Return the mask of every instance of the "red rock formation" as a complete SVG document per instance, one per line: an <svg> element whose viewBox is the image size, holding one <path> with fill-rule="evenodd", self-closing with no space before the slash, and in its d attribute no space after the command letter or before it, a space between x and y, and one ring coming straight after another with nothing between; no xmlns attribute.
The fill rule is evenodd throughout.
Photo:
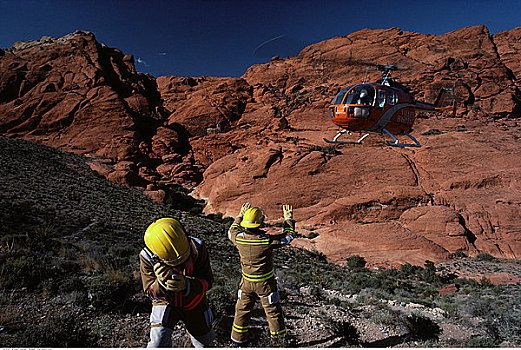
<svg viewBox="0 0 521 350"><path fill-rule="evenodd" d="M130 185L142 184L153 179L161 179L160 175L154 176L155 168L167 158L169 163L190 163L188 139L177 134L183 131L162 127L162 104L154 77L136 72L133 57L98 43L92 33L78 31L58 39L47 37L27 42L17 42L10 48L2 51L0 58L0 116L0 132L5 136L18 137L75 152L95 156L94 167L110 180L118 183ZM200 179L199 169L190 168L190 175L168 174L174 176Z"/></svg>
<svg viewBox="0 0 521 350"><path fill-rule="evenodd" d="M451 253L462 251L471 256L482 251L498 257L519 258L521 254L521 208L520 95L521 63L518 47L520 28L490 36L486 26L473 26L442 35L417 34L394 28L383 30L364 30L311 45L296 56L253 66L240 78L190 77L161 77L157 79L158 94L152 78L135 72L131 57L98 44L91 34L79 32L59 39L43 38L38 42L18 43L0 53L0 133L14 137L20 137L77 152L97 155L90 166L116 182L143 185L150 183L164 185L180 183L196 187L193 194L207 201L206 212L219 212L234 217L243 202L249 201L264 208L270 221L280 220L282 203L294 204L299 233L319 235L312 239L299 238L294 244L323 252L334 262L354 254L363 255L371 265L393 265L406 261L420 265L427 259L437 262L448 259ZM326 106L339 89L350 84L379 79L378 72L369 70L363 62L384 64L393 63L411 68L400 72L398 77L415 92L418 99L433 102L441 87L453 87L458 98L457 117L423 115L416 121L414 134L424 146L419 149L398 149L385 145L379 135L373 135L362 145L332 147L321 140L334 135L337 129L328 119ZM157 200L165 200L157 187L151 185L149 195Z"/></svg>
<svg viewBox="0 0 521 350"><path fill-rule="evenodd" d="M207 77L196 78L170 76L157 78L158 87L164 100L164 107L171 112L167 124L181 124L189 131L192 136L203 136L209 134L228 130L231 124L240 118L247 103L250 99L251 87L242 79Z"/></svg>
<svg viewBox="0 0 521 350"><path fill-rule="evenodd" d="M518 258L521 254L521 226L519 222L521 197L519 167L520 163L519 98L516 75L519 58L514 49L510 49L508 60L503 61L501 52L507 52L509 40L515 45L519 29L491 36L484 26L474 26L438 36L404 32L396 28L385 30L365 30L312 45L296 56L251 67L243 77L253 88L253 99L234 128L226 134L192 139L191 144L199 159L209 165L204 174L204 180L193 193L206 200L208 212L218 211L234 216L242 202L249 201L264 208L271 220L279 219L281 203L294 203L301 233L312 232L320 234L312 240L298 239L296 245L324 252L331 260L337 261L354 254L362 255L372 264L388 265L406 261L422 265L425 259L440 262L459 249L472 256L483 250L499 257ZM340 87L363 81L367 68L354 62L393 63L412 68L400 73L401 80L411 86L419 99L433 101L441 86L454 87L459 99L457 118L426 116L417 121L415 135L425 147L417 150L391 148L374 136L363 146L341 146L334 152L320 137L334 135L335 127L327 122L325 106ZM282 129L273 127L273 123L283 116L289 124ZM367 71L369 81L378 79L376 72ZM442 131L441 135L429 135L435 129ZM215 156L208 155L208 147Z"/></svg>

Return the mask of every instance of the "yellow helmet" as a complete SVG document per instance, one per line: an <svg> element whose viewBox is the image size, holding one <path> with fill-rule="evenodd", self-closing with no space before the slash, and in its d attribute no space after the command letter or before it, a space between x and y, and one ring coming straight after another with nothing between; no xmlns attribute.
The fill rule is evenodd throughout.
<svg viewBox="0 0 521 350"><path fill-rule="evenodd" d="M171 218L163 218L153 222L145 231L144 240L147 247L149 249L164 262L169 265L175 266L184 263L188 258L190 254L190 248L186 234L182 226L178 220Z"/></svg>
<svg viewBox="0 0 521 350"><path fill-rule="evenodd" d="M242 227L249 228L254 228L258 227L262 224L264 220L264 216L262 211L263 210L257 207L256 207L248 209L245 213L244 212L243 218L240 224Z"/></svg>

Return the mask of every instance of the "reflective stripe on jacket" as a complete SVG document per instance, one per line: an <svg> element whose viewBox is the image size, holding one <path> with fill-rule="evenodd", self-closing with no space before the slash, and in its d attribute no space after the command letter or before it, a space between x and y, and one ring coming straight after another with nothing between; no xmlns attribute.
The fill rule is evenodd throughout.
<svg viewBox="0 0 521 350"><path fill-rule="evenodd" d="M204 244L200 239L193 237L188 237L190 244L191 252L190 256L186 262L178 266L172 267L174 273L182 274L187 277L187 286L185 292L168 292L159 282L154 272L153 266L157 261L152 252L145 247L140 253L140 270L144 293L152 299L153 305L170 305L177 308L182 308L189 311L199 305L201 301L205 299L206 291L212 287L213 281L213 274L211 268L208 254Z"/></svg>
<svg viewBox="0 0 521 350"><path fill-rule="evenodd" d="M246 229L241 226L242 216L235 217L235 219L228 232L229 239L231 240L238 250L240 255L243 278L252 281L264 281L274 276L273 267L273 249L289 244L293 238L295 233L295 221L292 219L285 219L283 226L283 234L279 235L269 235L264 230L258 229Z"/></svg>

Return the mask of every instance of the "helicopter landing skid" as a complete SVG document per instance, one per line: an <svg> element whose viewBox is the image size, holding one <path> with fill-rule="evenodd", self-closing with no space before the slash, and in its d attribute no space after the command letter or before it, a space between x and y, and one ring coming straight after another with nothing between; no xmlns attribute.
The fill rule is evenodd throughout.
<svg viewBox="0 0 521 350"><path fill-rule="evenodd" d="M409 144L399 143L398 139L390 132L386 129L384 128L381 130L390 136L391 136L394 141L395 142L387 141L386 140L387 145L393 146L396 147L421 147L421 145L414 137L409 134L405 132L403 133L407 136L414 142L413 144Z"/></svg>
<svg viewBox="0 0 521 350"><path fill-rule="evenodd" d="M332 139L334 140L328 140L330 139L323 138L324 141L328 143L339 144L361 144L364 139L368 136L369 136L369 133L364 134L361 138L356 141L338 141L338 138L344 134L344 133L348 132L349 135L351 135L351 133L344 129L343 129L338 132L338 134Z"/></svg>

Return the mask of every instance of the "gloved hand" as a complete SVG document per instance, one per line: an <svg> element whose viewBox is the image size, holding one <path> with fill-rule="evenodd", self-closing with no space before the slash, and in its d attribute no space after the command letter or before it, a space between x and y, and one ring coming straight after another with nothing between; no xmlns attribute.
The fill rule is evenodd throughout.
<svg viewBox="0 0 521 350"><path fill-rule="evenodd" d="M284 219L292 219L293 217L293 209L291 205L284 205L282 206L284 217Z"/></svg>
<svg viewBox="0 0 521 350"><path fill-rule="evenodd" d="M185 290L187 285L187 280L185 276L178 274L174 274L171 278L163 282L165 286L166 289L171 292L181 292Z"/></svg>
<svg viewBox="0 0 521 350"><path fill-rule="evenodd" d="M153 270L154 269L155 274L160 281L164 282L169 279L171 279L171 277L173 270L164 264L157 262L159 263L154 264Z"/></svg>
<svg viewBox="0 0 521 350"><path fill-rule="evenodd" d="M173 273L173 270L164 264L160 263L156 263L154 266L154 272L159 280L161 285L163 285L168 291L173 292L180 292L185 290L187 284L186 277L179 274Z"/></svg>
<svg viewBox="0 0 521 350"><path fill-rule="evenodd" d="M241 207L240 211L239 216L243 216L246 211L251 208L251 204L249 203L244 203Z"/></svg>

